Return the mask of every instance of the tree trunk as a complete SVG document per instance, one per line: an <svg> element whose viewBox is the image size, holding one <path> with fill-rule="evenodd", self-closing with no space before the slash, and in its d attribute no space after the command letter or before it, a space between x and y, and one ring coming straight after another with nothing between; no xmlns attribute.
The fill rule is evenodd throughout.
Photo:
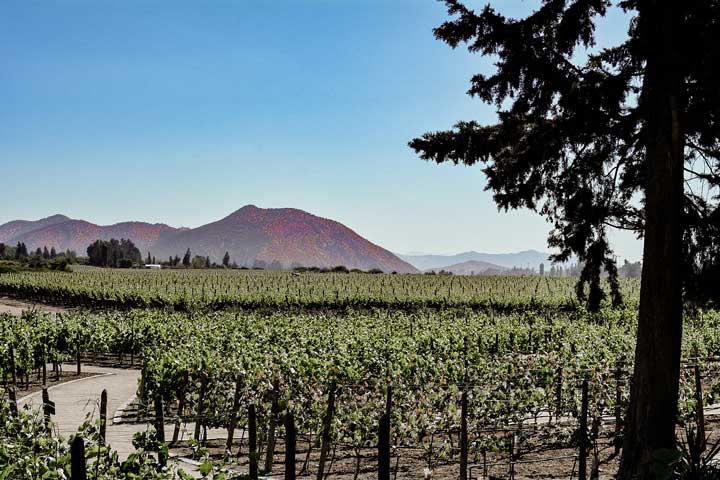
<svg viewBox="0 0 720 480"><path fill-rule="evenodd" d="M674 42L682 16L676 2L646 1L640 11L639 25L647 52L647 61L640 106L645 122L645 134L647 179L645 195L645 226L643 264L635 363L619 478L654 478L651 466L659 460L654 454L659 450L676 448L675 428L677 412L682 332L682 288L681 279L682 225L681 221L684 181L684 137L682 129L683 79L678 66L678 53Z"/></svg>

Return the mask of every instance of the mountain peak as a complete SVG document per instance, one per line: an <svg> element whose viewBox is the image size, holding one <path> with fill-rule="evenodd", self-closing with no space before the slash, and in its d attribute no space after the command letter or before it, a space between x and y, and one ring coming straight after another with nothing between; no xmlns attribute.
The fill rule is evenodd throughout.
<svg viewBox="0 0 720 480"><path fill-rule="evenodd" d="M253 204L249 204L240 208L231 214L229 215L231 216L244 213L252 213L260 211L264 211L265 209L260 208Z"/></svg>
<svg viewBox="0 0 720 480"><path fill-rule="evenodd" d="M70 220L70 218L62 214L55 214L40 220L38 221L43 222L49 221L53 222L58 222Z"/></svg>

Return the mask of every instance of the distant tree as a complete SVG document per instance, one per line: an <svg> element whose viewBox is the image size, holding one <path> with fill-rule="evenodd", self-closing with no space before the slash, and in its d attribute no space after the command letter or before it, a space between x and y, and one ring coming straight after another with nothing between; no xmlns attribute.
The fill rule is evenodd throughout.
<svg viewBox="0 0 720 480"><path fill-rule="evenodd" d="M7 250L6 246L4 243L0 243L0 258L4 258L6 254Z"/></svg>
<svg viewBox="0 0 720 480"><path fill-rule="evenodd" d="M620 269L620 275L624 277L631 278L640 278L642 271L642 265L640 261L632 263L626 259L623 265Z"/></svg>
<svg viewBox="0 0 720 480"><path fill-rule="evenodd" d="M238 264L236 262L232 262L231 267L231 268L236 269L238 268Z"/></svg>
<svg viewBox="0 0 720 480"><path fill-rule="evenodd" d="M540 263L539 268L539 275L544 277L545 269L544 263Z"/></svg>
<svg viewBox="0 0 720 480"><path fill-rule="evenodd" d="M88 261L90 265L115 268L122 267L127 268L133 264L138 264L142 262L142 257L138 248L128 239L121 239L120 241L113 239L106 241L98 239L87 248Z"/></svg>
<svg viewBox="0 0 720 480"><path fill-rule="evenodd" d="M189 248L188 248L183 258L182 263L183 266L188 267L191 265L191 252Z"/></svg>
<svg viewBox="0 0 720 480"><path fill-rule="evenodd" d="M269 268L271 270L282 270L282 265L278 260L274 260L270 263Z"/></svg>
<svg viewBox="0 0 720 480"><path fill-rule="evenodd" d="M147 255L145 262L146 264L150 264L153 263L152 260L150 252L148 252Z"/></svg>
<svg viewBox="0 0 720 480"><path fill-rule="evenodd" d="M120 268L131 268L133 264L132 260L131 260L127 258L122 258L118 260L117 267Z"/></svg>
<svg viewBox="0 0 720 480"><path fill-rule="evenodd" d="M48 246L44 246L42 253L42 257L45 259L49 259L50 257L50 253L47 247Z"/></svg>
<svg viewBox="0 0 720 480"><path fill-rule="evenodd" d="M227 268L230 264L230 257L229 252L226 251L222 261L223 266Z"/></svg>
<svg viewBox="0 0 720 480"><path fill-rule="evenodd" d="M197 255L195 255L192 260L191 263L191 267L195 269L201 269L206 268L207 258L203 256Z"/></svg>
<svg viewBox="0 0 720 480"><path fill-rule="evenodd" d="M57 257L57 253L55 247L53 246L50 251L50 258L54 259L55 258Z"/></svg>
<svg viewBox="0 0 720 480"><path fill-rule="evenodd" d="M210 258L208 255L205 260L205 268L210 268L211 266Z"/></svg>
<svg viewBox="0 0 720 480"><path fill-rule="evenodd" d="M29 256L28 250L26 244L23 242L18 242L15 252L15 257L16 259L25 258Z"/></svg>
<svg viewBox="0 0 720 480"><path fill-rule="evenodd" d="M268 266L267 265L265 261L259 259L255 259L253 263L253 264L252 268L257 269L264 269Z"/></svg>
<svg viewBox="0 0 720 480"><path fill-rule="evenodd" d="M156 259L153 255L152 260L152 264L157 264Z"/></svg>

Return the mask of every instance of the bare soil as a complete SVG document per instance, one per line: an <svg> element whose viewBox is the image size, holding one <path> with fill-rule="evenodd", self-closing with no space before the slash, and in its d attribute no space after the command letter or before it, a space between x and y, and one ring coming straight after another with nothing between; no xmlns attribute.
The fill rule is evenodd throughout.
<svg viewBox="0 0 720 480"><path fill-rule="evenodd" d="M72 310L64 307L63 307L44 304L35 302L19 300L7 297L0 297L0 313L9 313L15 315L21 315L23 311L31 310L53 313L66 313Z"/></svg>

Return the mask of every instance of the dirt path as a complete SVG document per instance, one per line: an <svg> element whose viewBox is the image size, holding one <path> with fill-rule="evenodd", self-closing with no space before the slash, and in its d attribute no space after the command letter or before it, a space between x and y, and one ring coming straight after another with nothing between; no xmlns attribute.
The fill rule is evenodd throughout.
<svg viewBox="0 0 720 480"><path fill-rule="evenodd" d="M118 453L119 458L122 462L135 450L132 444L133 434L147 430L148 426L144 424L122 423L122 411L135 400L140 374L140 370L88 366L82 365L82 371L95 376L85 377L48 387L48 394L51 401L55 402L56 414L51 418L59 434L66 438L77 432L79 426L89 418L94 421L99 419L99 407L102 390L108 391L108 421L106 431L107 444ZM42 392L38 391L20 398L17 403L21 408L27 405L34 409L40 409L42 405ZM197 466L176 458L176 463L188 473L195 474L198 470ZM227 433L226 429L208 429L208 439L226 438ZM184 425L180 439L186 439L194 430L194 423ZM165 427L165 436L168 441L173 437L174 424L167 423Z"/></svg>
<svg viewBox="0 0 720 480"><path fill-rule="evenodd" d="M0 313L8 313L19 316L23 311L32 310L37 310L52 313L68 313L70 310L66 308L31 302L13 299L8 297L0 297Z"/></svg>
<svg viewBox="0 0 720 480"><path fill-rule="evenodd" d="M85 421L88 416L94 420L99 419L99 407L101 392L106 389L108 393L108 417L112 417L113 413L124 406L136 393L140 372L136 370L84 366L82 371L96 375L64 383L48 388L49 398L56 403L56 413L52 418L60 435L66 438L77 431L78 427ZM108 420L107 433L107 443L117 451L121 459L125 459L134 450L132 446L132 435L137 431L142 430L144 426L114 425ZM33 408L39 409L42 404L41 392L37 392L21 398L18 402L19 406L29 405Z"/></svg>

